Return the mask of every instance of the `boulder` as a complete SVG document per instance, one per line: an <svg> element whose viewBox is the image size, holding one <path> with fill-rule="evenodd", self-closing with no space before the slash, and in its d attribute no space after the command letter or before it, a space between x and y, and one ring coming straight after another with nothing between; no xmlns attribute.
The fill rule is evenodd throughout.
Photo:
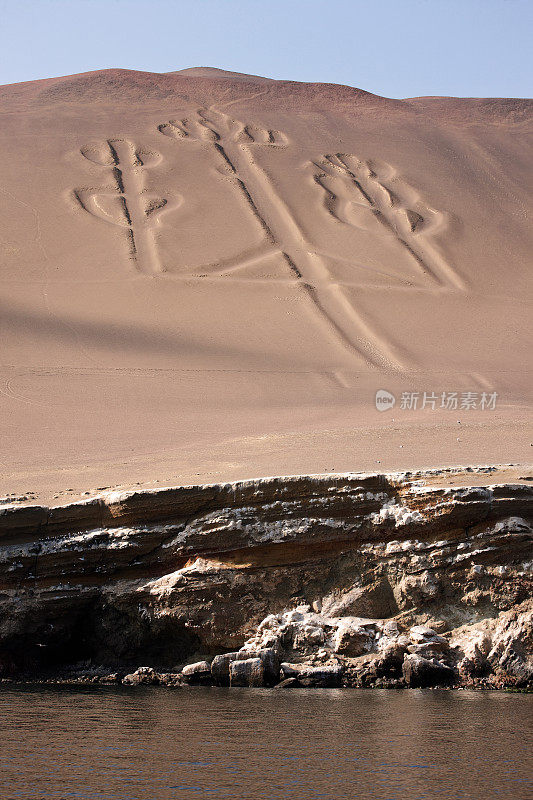
<svg viewBox="0 0 533 800"><path fill-rule="evenodd" d="M297 688L300 684L296 678L288 678L283 680L274 687L276 689L280 689Z"/></svg>
<svg viewBox="0 0 533 800"><path fill-rule="evenodd" d="M115 673L110 673L101 677L100 682L103 683L110 684L119 683L121 682L118 673L114 672Z"/></svg>
<svg viewBox="0 0 533 800"><path fill-rule="evenodd" d="M377 667L378 674L383 677L396 678L401 677L402 673L402 667L405 654L407 650L407 641L405 637L401 637L395 641L390 641L381 649L379 661ZM404 638L404 641L399 640Z"/></svg>
<svg viewBox="0 0 533 800"><path fill-rule="evenodd" d="M490 678L491 682L498 687L509 686L528 686L533 684L533 600L527 600L512 610L503 612L496 618L486 619L470 625L465 625L451 632L450 637L450 651L461 676L468 680Z"/></svg>
<svg viewBox="0 0 533 800"><path fill-rule="evenodd" d="M122 681L122 685L156 685L160 683L160 677L154 669L150 667L139 667L136 671L125 676Z"/></svg>
<svg viewBox="0 0 533 800"><path fill-rule="evenodd" d="M389 620L383 624L381 629L383 636L392 639L397 639L401 635L403 628L401 630L397 620Z"/></svg>
<svg viewBox="0 0 533 800"><path fill-rule="evenodd" d="M396 587L394 593L400 608L419 607L424 607L427 603L436 599L441 591L440 583L432 572L425 571L417 575L406 575Z"/></svg>
<svg viewBox="0 0 533 800"><path fill-rule="evenodd" d="M337 687L341 685L343 670L342 665L334 665L330 666L326 665L312 668L299 677L300 682L302 686L325 687Z"/></svg>
<svg viewBox="0 0 533 800"><path fill-rule="evenodd" d="M449 630L449 626L448 622L444 619L431 619L427 621L427 626L434 630L438 634L442 634Z"/></svg>
<svg viewBox="0 0 533 800"><path fill-rule="evenodd" d="M282 662L280 666L280 672L282 680L293 678L297 679L306 669L309 669L309 666L304 664L297 664L286 662Z"/></svg>
<svg viewBox="0 0 533 800"><path fill-rule="evenodd" d="M281 664L281 673L284 679L292 678L296 679L301 686L312 687L335 687L341 685L343 670L341 665L327 665L315 667L304 664L293 664L285 662Z"/></svg>
<svg viewBox="0 0 533 800"><path fill-rule="evenodd" d="M302 687L309 688L329 688L340 687L342 680L342 669L339 667L313 667L310 671L299 678L299 682Z"/></svg>
<svg viewBox="0 0 533 800"><path fill-rule="evenodd" d="M325 598L322 604L322 611L332 617L349 616L355 616L381 619L390 617L398 612L398 607L389 581L384 578L363 587L356 586L341 594Z"/></svg>
<svg viewBox="0 0 533 800"><path fill-rule="evenodd" d="M412 645L408 636L401 634L398 636L383 635L377 642L378 650L382 652L389 648L393 648L402 650L402 652L407 652L407 648ZM403 661L403 654L402 659Z"/></svg>
<svg viewBox="0 0 533 800"><path fill-rule="evenodd" d="M422 625L417 625L410 628L409 633L409 637L413 645L425 644L442 645L447 649L449 647L447 639L441 636L433 629Z"/></svg>
<svg viewBox="0 0 533 800"><path fill-rule="evenodd" d="M278 630L281 624L282 619L280 615L270 614L262 620L259 624L257 629L258 631L269 630Z"/></svg>
<svg viewBox="0 0 533 800"><path fill-rule="evenodd" d="M349 657L357 657L369 651L372 645L372 639L368 631L363 627L350 625L349 623L340 625L334 635L333 640L333 647L335 652Z"/></svg>
<svg viewBox="0 0 533 800"><path fill-rule="evenodd" d="M237 660L230 662L229 667L230 685L244 687L261 687L265 685L264 674L264 666L261 658L249 658L244 660Z"/></svg>
<svg viewBox="0 0 533 800"><path fill-rule="evenodd" d="M312 663L313 665L320 664L331 660L332 652L330 648L323 647L315 651L306 661L308 663Z"/></svg>
<svg viewBox="0 0 533 800"><path fill-rule="evenodd" d="M308 650L316 647L320 647L325 641L325 637L324 630L320 627L310 624L294 625L293 642L293 647L297 650Z"/></svg>
<svg viewBox="0 0 533 800"><path fill-rule="evenodd" d="M527 601L511 611L500 614L492 636L492 647L486 658L494 670L503 673L519 686L525 686L533 684L533 601Z"/></svg>
<svg viewBox="0 0 533 800"><path fill-rule="evenodd" d="M238 654L238 660L243 660L247 659L260 658L263 664L264 672L264 680L267 685L273 685L277 683L279 679L280 661L279 656L276 650L272 648L263 648L255 650L250 650L243 648Z"/></svg>
<svg viewBox="0 0 533 800"><path fill-rule="evenodd" d="M281 624L276 627L273 622L272 627L259 628L255 635L249 639L241 649L249 649L254 650L268 648L279 648L283 640L292 641L292 625Z"/></svg>
<svg viewBox="0 0 533 800"><path fill-rule="evenodd" d="M216 685L228 686L230 682L229 668L232 662L242 657L242 654L238 652L231 652L215 656L211 664L211 675Z"/></svg>
<svg viewBox="0 0 533 800"><path fill-rule="evenodd" d="M407 685L412 688L423 688L453 683L454 679L454 672L449 666L435 659L426 659L416 654L406 654L403 663L402 668L403 676Z"/></svg>
<svg viewBox="0 0 533 800"><path fill-rule="evenodd" d="M290 646L292 642L293 630L293 623L288 618L295 619L294 625L298 625L300 620L304 618L303 612L295 610L281 615L270 614L261 621L258 626L255 633L245 642L241 650L252 651L269 648L278 649L283 646Z"/></svg>
<svg viewBox="0 0 533 800"><path fill-rule="evenodd" d="M310 606L306 604L303 604L292 610L285 612L282 616L283 621L290 623L301 622L305 620L310 611Z"/></svg>
<svg viewBox="0 0 533 800"><path fill-rule="evenodd" d="M450 652L456 664L459 674L467 680L486 677L492 670L487 658L492 646L491 632L486 624L478 623L474 625L465 625L453 631L450 642Z"/></svg>
<svg viewBox="0 0 533 800"><path fill-rule="evenodd" d="M442 641L436 640L414 645L409 645L407 649L409 653L416 654L424 658L429 659L435 658L440 659L447 656L449 649L449 645L446 640Z"/></svg>
<svg viewBox="0 0 533 800"><path fill-rule="evenodd" d="M187 665L182 669L181 676L183 681L189 684L200 684L204 685L212 683L211 669L210 664L206 661L200 661Z"/></svg>
<svg viewBox="0 0 533 800"><path fill-rule="evenodd" d="M181 674L179 673L169 672L171 673L163 673L159 674L159 684L163 686L177 687L181 686Z"/></svg>
<svg viewBox="0 0 533 800"><path fill-rule="evenodd" d="M380 669L381 660L378 654L372 653L352 659L343 676L343 684L347 686L359 688L373 686L380 675L379 667Z"/></svg>

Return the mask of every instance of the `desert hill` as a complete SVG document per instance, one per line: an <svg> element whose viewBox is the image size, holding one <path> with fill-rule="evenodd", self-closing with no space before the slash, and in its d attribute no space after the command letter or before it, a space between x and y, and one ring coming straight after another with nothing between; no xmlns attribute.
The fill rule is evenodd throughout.
<svg viewBox="0 0 533 800"><path fill-rule="evenodd" d="M104 486L217 482L268 475L531 461L531 339L532 302L531 165L532 101L521 99L416 98L390 100L353 87L280 81L204 68L161 74L115 69L0 87L0 436L0 494L30 495L51 502ZM378 389L395 394L395 407L380 413L374 404Z"/></svg>

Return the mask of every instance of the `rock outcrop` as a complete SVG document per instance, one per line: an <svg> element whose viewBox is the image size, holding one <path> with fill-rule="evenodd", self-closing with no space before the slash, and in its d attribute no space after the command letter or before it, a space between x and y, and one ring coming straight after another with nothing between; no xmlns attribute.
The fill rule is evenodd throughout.
<svg viewBox="0 0 533 800"><path fill-rule="evenodd" d="M481 486L434 486L434 474L346 475L267 479L230 484L105 494L91 500L57 508L0 503L0 670L5 677L51 675L95 669L128 673L128 683L156 682L152 674L138 672L139 664L149 664L156 674L180 673L184 665L202 661L202 669L183 671L186 682L212 682L222 685L273 685L283 679L291 685L431 685L437 684L529 685L533 676L532 565L533 486L525 484Z"/></svg>

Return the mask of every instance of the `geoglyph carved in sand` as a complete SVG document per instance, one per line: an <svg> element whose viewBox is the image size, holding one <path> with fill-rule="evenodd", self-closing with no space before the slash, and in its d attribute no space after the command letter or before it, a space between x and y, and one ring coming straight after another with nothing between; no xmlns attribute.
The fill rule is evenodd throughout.
<svg viewBox="0 0 533 800"><path fill-rule="evenodd" d="M339 283L333 279L324 260L307 241L297 219L269 176L252 155L252 146L285 147L290 142L282 132L240 122L219 111L211 109L199 109L193 116L179 120L171 120L158 126L160 133L178 140L202 142L212 147L223 171L232 177L265 232L266 244L234 263L234 269L256 261L273 252L281 254L291 272L313 304L316 311L332 333L353 353L358 355L368 366L398 370L405 368L404 355L390 340L379 334L354 306ZM225 265L224 272L228 271L229 265Z"/></svg>
<svg viewBox="0 0 533 800"><path fill-rule="evenodd" d="M199 142L211 147L219 163L219 170L231 178L264 231L264 238L261 244L218 266L213 275L224 275L256 264L268 256L281 255L289 272L310 300L317 314L337 340L369 366L398 370L407 368L408 357L404 350L376 328L355 305L342 281L333 277L328 266L328 259L336 261L334 254L320 252L308 241L296 216L280 193L275 183L253 155L253 146L282 147L290 145L288 137L281 131L244 123L214 109L200 109L189 117L160 124L159 132L177 140ZM356 227L365 227L365 218L370 215L382 225L384 232L394 237L416 263L420 276L419 288L465 289L463 281L431 241L431 234L442 226L444 216L423 202L415 191L400 179L391 166L358 159L355 155L328 154L310 163L315 171L314 179L325 193L324 207L337 221ZM93 163L111 168L113 183L102 188L77 188L73 195L84 210L102 220L125 229L132 258L140 272L153 275L164 271L159 259L154 233L162 212L176 208L181 199L149 195L144 188L144 170L161 162L161 155L125 139L115 138L81 148L81 154ZM398 276L390 275L392 282L402 283Z"/></svg>
<svg viewBox="0 0 533 800"><path fill-rule="evenodd" d="M353 155L340 154L327 154L312 164L316 168L315 181L326 192L324 201L327 211L340 222L364 229L368 214L379 221L385 232L392 234L415 261L421 273L421 286L465 290L465 284L462 278L440 253L431 239L432 234L445 224L444 215L424 203L416 191L400 178L392 166L371 161L363 161Z"/></svg>
<svg viewBox="0 0 533 800"><path fill-rule="evenodd" d="M123 228L127 235L131 256L140 272L148 274L156 274L162 272L163 268L160 262L154 237L154 229L159 223L162 212L174 209L180 202L179 198L165 197L157 197L146 192L144 186L144 169L155 166L162 160L160 155L143 147L139 147L126 139L110 139L103 142L82 147L80 152L87 159L101 166L111 168L114 182L102 188L79 188L74 191L75 197L84 210L102 220Z"/></svg>

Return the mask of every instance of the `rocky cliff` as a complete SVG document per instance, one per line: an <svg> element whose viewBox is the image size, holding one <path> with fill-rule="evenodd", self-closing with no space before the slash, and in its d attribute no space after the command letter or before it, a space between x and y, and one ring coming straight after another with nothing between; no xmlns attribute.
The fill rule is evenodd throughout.
<svg viewBox="0 0 533 800"><path fill-rule="evenodd" d="M408 685L485 682L491 685L528 685L533 677L532 564L533 487L526 483L465 486L465 475L448 474L452 485L439 485L434 473L293 477L144 491L112 492L57 508L3 502L0 506L0 664L4 677L123 674L145 664L154 670L177 673L188 663L204 661L195 673L206 681L210 670L228 650L222 681L231 673L236 683L288 681L293 684Z"/></svg>

